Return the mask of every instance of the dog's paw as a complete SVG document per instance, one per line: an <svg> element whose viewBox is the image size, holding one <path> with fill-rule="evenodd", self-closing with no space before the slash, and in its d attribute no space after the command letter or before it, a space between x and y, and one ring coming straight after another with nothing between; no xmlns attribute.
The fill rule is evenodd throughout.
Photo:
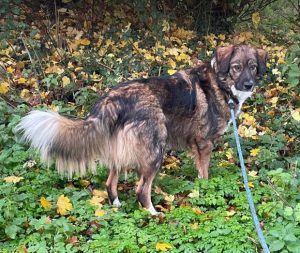
<svg viewBox="0 0 300 253"><path fill-rule="evenodd" d="M115 198L112 204L113 206L118 208L121 207L122 204L121 203L118 198L119 197Z"/></svg>
<svg viewBox="0 0 300 253"><path fill-rule="evenodd" d="M150 207L146 209L152 216L160 216L161 214L161 212L157 212L155 208L154 208L152 204Z"/></svg>

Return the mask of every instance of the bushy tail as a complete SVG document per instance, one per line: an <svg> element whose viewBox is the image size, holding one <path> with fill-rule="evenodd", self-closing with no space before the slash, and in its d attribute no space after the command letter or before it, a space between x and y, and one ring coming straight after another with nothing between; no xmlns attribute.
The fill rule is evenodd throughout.
<svg viewBox="0 0 300 253"><path fill-rule="evenodd" d="M101 140L103 137L100 121L96 119L92 118L85 120L76 120L68 119L59 115L58 113L49 111L33 111L23 118L17 126L16 130L23 133L23 138L31 143L31 146L35 148L41 152L41 159L49 164L55 160L57 171L62 174L67 174L69 178L74 174L85 175L87 168L88 168L95 172L95 161L101 154Z"/></svg>

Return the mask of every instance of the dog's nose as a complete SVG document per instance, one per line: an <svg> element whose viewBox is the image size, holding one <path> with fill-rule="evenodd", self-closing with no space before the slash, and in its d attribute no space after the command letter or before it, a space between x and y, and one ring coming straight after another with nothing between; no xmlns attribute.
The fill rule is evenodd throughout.
<svg viewBox="0 0 300 253"><path fill-rule="evenodd" d="M248 91L251 90L254 84L254 82L252 81L248 81L244 82L244 90Z"/></svg>

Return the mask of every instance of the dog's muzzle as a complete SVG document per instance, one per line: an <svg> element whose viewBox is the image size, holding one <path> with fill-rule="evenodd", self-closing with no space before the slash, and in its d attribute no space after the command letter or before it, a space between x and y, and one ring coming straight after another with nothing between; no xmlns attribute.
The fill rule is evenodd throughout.
<svg viewBox="0 0 300 253"><path fill-rule="evenodd" d="M245 81L243 84L243 90L246 91L251 91L252 90L254 86L254 82L251 80L249 81Z"/></svg>

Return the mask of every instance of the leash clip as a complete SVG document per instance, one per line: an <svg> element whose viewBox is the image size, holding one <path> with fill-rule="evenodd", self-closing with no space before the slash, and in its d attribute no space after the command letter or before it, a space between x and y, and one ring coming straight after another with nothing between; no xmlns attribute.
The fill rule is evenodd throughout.
<svg viewBox="0 0 300 253"><path fill-rule="evenodd" d="M231 109L235 109L235 105L233 100L231 97L228 102L228 104L230 108Z"/></svg>

